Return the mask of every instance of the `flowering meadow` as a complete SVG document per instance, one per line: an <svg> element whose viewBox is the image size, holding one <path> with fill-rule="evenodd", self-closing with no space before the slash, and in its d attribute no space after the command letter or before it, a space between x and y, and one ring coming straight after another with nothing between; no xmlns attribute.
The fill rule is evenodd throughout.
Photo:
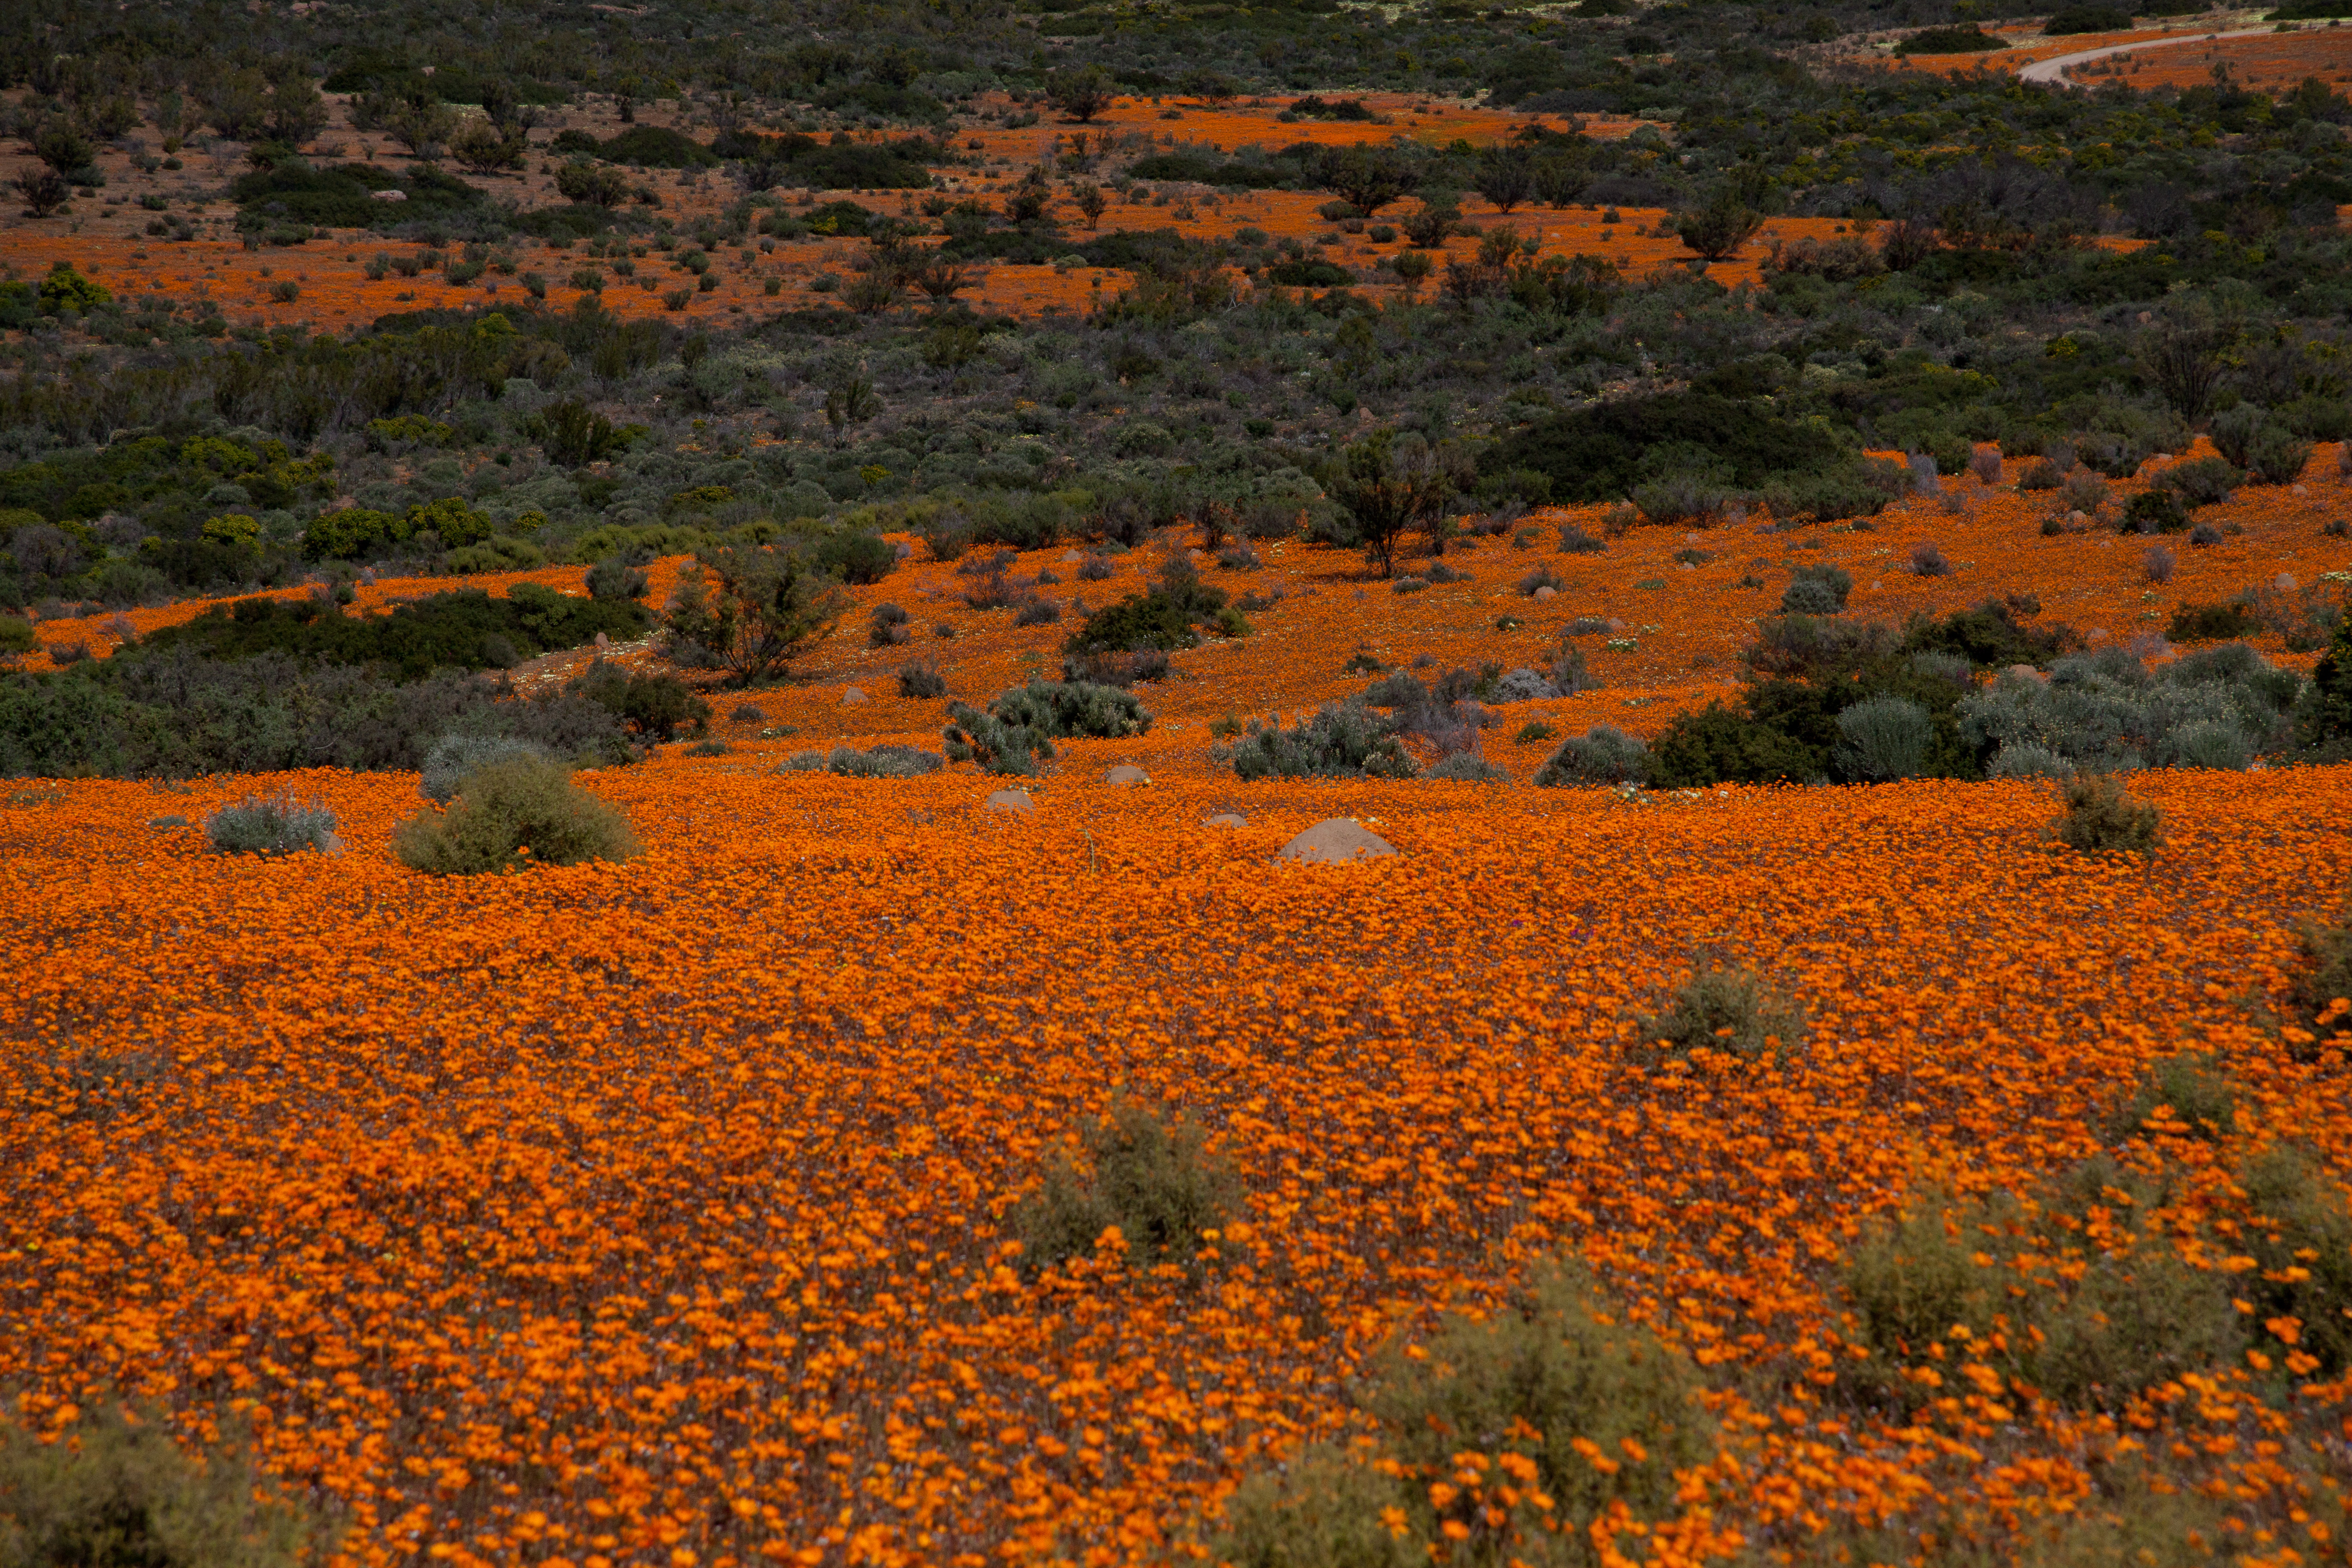
<svg viewBox="0 0 2352 1568"><path fill-rule="evenodd" d="M249 785L80 783L18 792L0 818L8 950L0 1373L44 1423L116 1391L152 1400L195 1436L246 1422L268 1468L346 1521L342 1562L630 1563L1136 1562L1184 1552L1239 1478L1313 1439L1359 1429L1349 1389L1378 1346L1429 1333L1442 1309L1491 1312L1545 1261L1570 1255L1704 1372L1720 1449L1679 1479L1673 1516L1629 1522L1612 1548L1664 1562L1810 1560L1863 1529L2001 1546L2095 1501L2098 1478L2137 1450L2222 1501L2213 1562L2340 1562L2346 1400L2282 1320L2254 1330L2243 1362L2160 1384L2110 1415L2047 1405L1958 1348L1936 1397L1897 1421L1842 1391L1857 1333L1830 1279L1868 1224L1929 1184L1956 1195L2025 1188L2095 1151L2109 1106L2159 1056L2210 1051L2240 1086L2235 1123L2207 1142L2154 1123L2120 1157L2179 1173L2164 1223L2196 1268L2241 1271L2233 1168L2259 1145L2302 1143L2344 1180L2352 1105L2340 1056L2290 1026L2300 918L2340 911L2352 867L2342 769L2142 775L2167 830L2154 857L2074 857L2041 844L2049 795L2023 783L1620 795L1412 784L1246 785L1196 777L1119 792L1087 784L1125 742L1080 742L1028 818L983 813L972 778L855 782L672 755L583 779L627 811L648 851L629 863L443 880L400 868L383 845L415 791L404 775L289 777L338 813L348 852L268 861L206 854L190 819ZM1131 1266L1116 1234L1055 1272L1023 1271L1007 1213L1117 1091L1181 1110L1240 1173L1246 1205L1197 1271ZM1636 1020L1710 952L1775 973L1811 1012L1805 1043L1767 1062L1648 1053ZM1276 862L1291 834L1331 816L1358 816L1400 854L1350 866ZM2334 1480L2276 1461L2290 1426L2332 1458Z"/></svg>

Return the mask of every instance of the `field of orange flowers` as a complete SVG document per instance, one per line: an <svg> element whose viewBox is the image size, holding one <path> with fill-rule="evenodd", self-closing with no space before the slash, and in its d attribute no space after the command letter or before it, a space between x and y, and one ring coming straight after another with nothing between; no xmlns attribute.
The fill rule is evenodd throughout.
<svg viewBox="0 0 2352 1568"><path fill-rule="evenodd" d="M413 775L23 784L0 805L0 937L17 957L1 1010L0 1376L49 1422L117 1387L161 1403L197 1437L233 1417L251 1425L269 1468L341 1513L346 1563L744 1568L754 1563L1129 1563L1178 1552L1243 1475L1355 1422L1348 1389L1375 1347L1501 1301L1546 1258L1570 1252L1709 1372L1722 1445L1638 1550L1663 1563L1809 1561L1843 1531L1885 1524L1989 1545L2071 1510L2129 1445L2153 1446L2237 1512L2218 1563L2342 1562L2341 1508L2280 1468L2267 1366L2294 1368L2305 1428L2352 1440L2352 1384L2313 1383L2285 1326L2247 1367L2160 1388L2121 1420L2066 1415L1981 1385L1892 1425L1828 1386L1854 1331L1828 1279L1865 1224L1926 1180L1969 1192L2033 1183L2093 1151L2103 1109L2155 1056L2210 1049L2245 1087L2219 1152L2185 1149L2190 1206L2222 1215L2239 1153L2293 1140L2352 1176L2352 1085L2336 1057L2299 1062L2268 1022L2294 984L2299 920L2339 917L2352 890L2347 768L2140 775L2168 835L2148 860L2055 856L2039 842L2050 795L2022 783L1657 795L1426 783L1244 784L1210 763L1210 720L1305 707L1359 689L1343 658L1530 661L1581 613L1622 621L1621 649L1591 648L1605 689L1524 713L1644 731L1727 687L1739 646L1800 561L1845 563L1873 618L2032 592L2054 616L2121 640L2187 602L2352 564L2321 525L2347 503L2331 447L2295 487L2251 488L2200 516L2241 530L2149 584L2137 540L2039 532L2042 501L1962 479L1855 531L1697 533L1639 528L1595 556L1553 554L1549 533L1449 552L1468 580L1400 597L1341 553L1287 542L1221 585L1285 593L1250 636L1180 655L1143 738L1068 742L1024 818L986 812L988 781L963 770L897 784L774 772L782 753L844 737L936 742L943 703L898 698L862 612L885 598L908 606L959 697L980 699L1051 663L1059 632L964 606L950 566L915 559L881 583L756 717L719 717L732 751L582 775L628 814L647 851L629 863L437 881L394 863L388 835L418 804ZM1201 1280L1128 1268L1118 1246L1043 1279L1018 1270L1008 1213L1116 1090L1177 1106L1210 1130L1249 1195ZM1634 1024L1705 949L1780 972L1812 1010L1806 1049L1772 1068L1658 1065ZM346 851L271 862L207 854L194 822L249 790L287 787L334 809ZM1401 854L1354 867L1276 862L1295 832L1340 815L1360 818ZM1120 558L1096 602L1137 589L1174 539ZM1489 750L1523 781L1543 752L1495 731ZM1567 585L1539 604L1513 585L1538 560ZM1903 572L1913 543L1940 543L1952 575ZM1099 784L1115 762L1142 763L1149 787ZM366 604L444 584L370 586Z"/></svg>
<svg viewBox="0 0 2352 1568"><path fill-rule="evenodd" d="M2231 1148L2285 1138L2352 1151L2352 1091L2341 1071L2294 1066L2247 1007L2289 984L2296 918L2336 910L2352 881L2342 770L2149 777L2170 831L2153 861L2055 858L2036 842L2049 801L2026 784L1709 794L1643 803L1444 785L1048 784L1031 820L983 816L971 779L857 783L672 756L589 782L627 809L650 849L628 865L442 882L403 871L383 849L415 786L400 776L288 778L337 810L351 852L269 864L205 855L191 829L148 824L236 797L246 781L205 781L185 795L87 783L0 811L0 910L18 980L0 1005L8 1184L0 1214L0 1373L55 1421L114 1384L205 1423L247 1416L272 1468L347 1510L346 1562L620 1563L1127 1562L1150 1558L1255 1464L1349 1423L1345 1386L1370 1350L1448 1305L1491 1305L1543 1257L1574 1252L1720 1381L1725 1445L1653 1543L1664 1561L1799 1550L1820 1527L1926 1510L1947 1531L2065 1510L2119 1441L2114 1426L2026 1422L1977 1394L1886 1428L1816 1386L1847 1331L1822 1278L1870 1216L1928 1174L1971 1190L2032 1179L2089 1152L2100 1108L2152 1055L2216 1050L2250 1088ZM1011 1268L1005 1213L1076 1124L1121 1088L1181 1107L1214 1131L1250 1194L1202 1284L1124 1268L1118 1249L1039 1282ZM1779 969L1814 1009L1807 1052L1768 1071L1645 1066L1627 1010L1652 1004L1701 944ZM2258 1398L2229 1375L2150 1403L2141 1439L2195 1442L2222 1483L2276 1500ZM1371 823L1402 855L1357 868L1273 863L1289 834L1335 814ZM2253 1501L2244 1562L2327 1562L2337 1549Z"/></svg>

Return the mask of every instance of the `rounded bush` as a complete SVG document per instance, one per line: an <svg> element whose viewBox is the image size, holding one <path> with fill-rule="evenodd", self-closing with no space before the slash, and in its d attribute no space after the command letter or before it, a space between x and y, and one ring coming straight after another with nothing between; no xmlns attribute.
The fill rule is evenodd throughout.
<svg viewBox="0 0 2352 1568"><path fill-rule="evenodd" d="M1584 735L1567 738L1535 776L1534 784L1546 787L1579 784L1618 784L1639 782L1644 777L1649 758L1648 749L1642 741L1607 724L1595 725Z"/></svg>
<svg viewBox="0 0 2352 1568"><path fill-rule="evenodd" d="M1881 696L1851 706L1837 717L1841 739L1835 752L1835 763L1845 777L1877 782L1918 776L1924 771L1927 751L1935 737L1934 720L1921 705L1901 697Z"/></svg>
<svg viewBox="0 0 2352 1568"><path fill-rule="evenodd" d="M426 753L420 774L420 795L444 805L458 795L464 778L490 763L520 757L547 762L554 760L545 749L530 742L509 737L449 734L436 742Z"/></svg>
<svg viewBox="0 0 2352 1568"><path fill-rule="evenodd" d="M407 867L435 875L467 875L517 870L533 864L572 865L593 859L621 860L639 853L642 847L620 810L575 787L568 769L559 763L518 755L487 764L465 778L455 805L446 813L428 809L401 824L392 837L395 856Z"/></svg>

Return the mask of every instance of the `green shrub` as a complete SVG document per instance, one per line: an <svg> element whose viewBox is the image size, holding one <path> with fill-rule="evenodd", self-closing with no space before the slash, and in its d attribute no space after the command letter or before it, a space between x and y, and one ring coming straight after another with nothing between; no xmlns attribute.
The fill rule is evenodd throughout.
<svg viewBox="0 0 2352 1568"><path fill-rule="evenodd" d="M2155 485L2178 496L2183 506L2191 509L2227 500L2244 479L2244 475L2223 458L2204 458L2179 463L2164 470L2154 481Z"/></svg>
<svg viewBox="0 0 2352 1568"><path fill-rule="evenodd" d="M1678 1055L1701 1047L1752 1060L1782 1057L1804 1046L1807 1031L1806 1008L1774 979L1746 967L1726 965L1711 956L1702 955L1683 984L1676 988L1664 1013L1638 1016L1643 1042Z"/></svg>
<svg viewBox="0 0 2352 1568"><path fill-rule="evenodd" d="M1071 655L1180 649L1193 647L1200 641L1182 605L1157 591L1145 595L1134 595L1092 614L1065 643L1065 652Z"/></svg>
<svg viewBox="0 0 2352 1568"><path fill-rule="evenodd" d="M1247 781L1268 777L1340 777L1411 778L1420 770L1386 723L1373 718L1360 700L1339 705L1328 705L1287 731L1252 721L1247 732L1232 745L1213 750L1213 759L1230 762L1240 777Z"/></svg>
<svg viewBox="0 0 2352 1568"><path fill-rule="evenodd" d="M2120 1143L2142 1135L2149 1118L2167 1106L2172 1110L2171 1123L2203 1140L2215 1142L2234 1131L2234 1089L2213 1056L2193 1053L2179 1053L2152 1060L2128 1094L2119 1096L2102 1130L2108 1143Z"/></svg>
<svg viewBox="0 0 2352 1568"><path fill-rule="evenodd" d="M1701 1381L1689 1361L1606 1303L1580 1268L1543 1271L1521 1301L1481 1320L1450 1314L1417 1355L1400 1343L1384 1350L1360 1402L1381 1424L1378 1446L1367 1453L1311 1447L1276 1471L1248 1478L1230 1500L1210 1555L1243 1568L1396 1568L1435 1561L1550 1564L1585 1568L1601 1561L1591 1534L1595 1521L1620 1511L1637 1523L1670 1517L1678 1508L1676 1473L1707 1462L1716 1454L1715 1426L1697 1397Z"/></svg>
<svg viewBox="0 0 2352 1568"><path fill-rule="evenodd" d="M1117 688L1081 681L1049 682L1034 679L1002 694L991 704L991 712L1002 720L1054 739L1076 737L1123 738L1146 732L1152 718L1132 693Z"/></svg>
<svg viewBox="0 0 2352 1568"><path fill-rule="evenodd" d="M1882 695L1854 703L1839 712L1836 722L1841 736L1832 758L1840 776L1869 783L1917 777L1925 771L1936 731L1933 718L1919 703L1894 695Z"/></svg>
<svg viewBox="0 0 2352 1568"><path fill-rule="evenodd" d="M394 852L404 865L434 875L467 875L511 871L540 864L572 865L589 860L622 860L639 853L642 847L620 810L577 788L562 763L514 756L482 767L464 779L457 801L446 812L428 808L399 825L393 837Z"/></svg>
<svg viewBox="0 0 2352 1568"><path fill-rule="evenodd" d="M79 1422L45 1442L21 1411L0 1421L0 1563L15 1568L286 1568L328 1559L335 1531L257 1468L241 1446L225 1444L198 1458L177 1446L162 1414L148 1411L132 1422L111 1398L89 1401Z"/></svg>
<svg viewBox="0 0 2352 1568"><path fill-rule="evenodd" d="M1242 1212L1240 1183L1230 1163L1208 1149L1204 1132L1193 1123L1120 1096L1115 1098L1108 1116L1082 1130L1085 1169L1060 1150L1049 1161L1042 1187L1014 1210L1010 1221L1022 1240L1024 1266L1042 1270L1076 1257L1090 1256L1106 1228L1117 1226L1132 1258L1146 1264L1193 1261L1205 1232L1219 1229Z"/></svg>
<svg viewBox="0 0 2352 1568"><path fill-rule="evenodd" d="M2239 1279L2256 1304L2255 1321L2289 1316L2298 1320L2300 1348L2320 1361L2319 1377L2335 1377L2352 1365L2352 1209L2324 1165L2292 1148L2275 1145L2252 1157L2239 1177L2257 1220L2242 1235L2247 1251L2262 1267Z"/></svg>
<svg viewBox="0 0 2352 1568"><path fill-rule="evenodd" d="M1852 575L1842 568L1832 565L1807 565L1797 568L1790 586L1785 590L1780 607L1782 615L1832 616L1843 610L1853 587Z"/></svg>
<svg viewBox="0 0 2352 1568"><path fill-rule="evenodd" d="M2233 603L2213 605L2181 605L2176 608L2166 628L2165 637L2175 642L2234 640L2256 634L2263 624L2243 605Z"/></svg>
<svg viewBox="0 0 2352 1568"><path fill-rule="evenodd" d="M629 673L599 658L568 685L566 690L599 704L645 737L667 743L682 729L697 737L707 732L710 706L678 677L666 673Z"/></svg>
<svg viewBox="0 0 2352 1568"><path fill-rule="evenodd" d="M1051 682L1034 680L999 695L984 712L961 702L950 705L945 735L947 756L955 761L976 761L992 773L1023 776L1034 773L1032 758L1049 759L1054 755L1052 740L1077 736L1117 738L1144 733L1152 718L1133 694L1113 687L1079 680Z"/></svg>
<svg viewBox="0 0 2352 1568"><path fill-rule="evenodd" d="M642 599L648 590L648 575L624 556L611 556L598 562L587 573L585 584L593 600L605 602L629 602Z"/></svg>
<svg viewBox="0 0 2352 1568"><path fill-rule="evenodd" d="M866 532L848 532L826 536L816 543L812 555L817 565L846 583L864 585L877 584L894 569L898 562L897 547L877 535Z"/></svg>
<svg viewBox="0 0 2352 1568"><path fill-rule="evenodd" d="M1974 23L1969 25L1930 27L1906 37L1896 44L1894 54L1904 57L1924 55L1951 55L1999 49L2007 47L2005 40L1984 33Z"/></svg>
<svg viewBox="0 0 2352 1568"><path fill-rule="evenodd" d="M1811 781L1823 771L1823 759L1814 749L1747 713L1726 707L1717 699L1702 710L1679 714L1651 743L1650 783L1666 788L1702 787L1726 782L1766 783Z"/></svg>
<svg viewBox="0 0 2352 1568"><path fill-rule="evenodd" d="M248 796L240 803L220 808L207 816L204 826L210 847L221 853L279 856L307 848L322 852L334 846L335 815L317 799L306 805L289 794L274 796Z"/></svg>
<svg viewBox="0 0 2352 1568"><path fill-rule="evenodd" d="M1507 782L1510 776L1507 769L1486 762L1471 752L1457 752L1445 756L1423 773L1423 779L1475 783Z"/></svg>
<svg viewBox="0 0 2352 1568"><path fill-rule="evenodd" d="M541 761L554 760L545 749L532 742L510 737L457 733L444 736L427 750L420 773L420 795L443 805L457 796L465 778L485 765L515 757L526 757Z"/></svg>
<svg viewBox="0 0 2352 1568"><path fill-rule="evenodd" d="M940 754L898 744L882 743L863 751L845 745L836 747L824 758L825 770L842 776L894 779L917 777L943 768L946 761Z"/></svg>
<svg viewBox="0 0 2352 1568"><path fill-rule="evenodd" d="M2153 488L2132 497L2124 510L2121 521L2126 531L2146 534L2166 534L2182 531L2190 526L2191 519L2181 497L2168 490Z"/></svg>
<svg viewBox="0 0 2352 1568"><path fill-rule="evenodd" d="M2065 810L2045 830L2045 837L2077 851L2127 851L2147 853L2161 841L2161 815L2156 805L2127 794L2119 778L2109 773L2070 778L2063 785Z"/></svg>
<svg viewBox="0 0 2352 1568"><path fill-rule="evenodd" d="M2137 1228L2155 1196L2119 1167L2101 1161L2076 1172L2068 1190L2041 1194L2030 1205L2007 1193L1958 1204L1932 1192L1916 1194L1902 1214L1873 1227L1843 1264L1839 1282L1870 1356L1841 1363L1840 1378L1856 1391L1903 1409L1952 1394L1961 1362L1973 1359L2063 1405L2115 1409L2145 1388L2237 1361L2245 1343L2230 1276L2191 1268L2158 1227ZM2102 1235L2088 1235L2083 1215L2101 1210ZM2131 1193L2131 1202L2114 1201L2111 1192Z"/></svg>
<svg viewBox="0 0 2352 1568"><path fill-rule="evenodd" d="M31 623L19 615L0 613L0 656L15 656L33 651L39 645L39 638Z"/></svg>
<svg viewBox="0 0 2352 1568"><path fill-rule="evenodd" d="M1646 774L1650 758L1648 748L1638 739L1610 725L1594 725L1584 735L1567 738L1533 778L1536 784L1542 787L1590 784L1617 785L1641 782Z"/></svg>

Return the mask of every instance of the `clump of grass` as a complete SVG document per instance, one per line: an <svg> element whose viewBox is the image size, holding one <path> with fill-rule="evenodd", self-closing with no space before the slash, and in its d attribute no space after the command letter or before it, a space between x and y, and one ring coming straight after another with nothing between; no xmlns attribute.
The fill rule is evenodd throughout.
<svg viewBox="0 0 2352 1568"><path fill-rule="evenodd" d="M2045 828L2045 838L2077 851L2126 851L2147 853L2161 841L2161 815L2158 806L2127 794L2120 779L2111 774L2092 774L2066 780L2062 786L2065 810Z"/></svg>
<svg viewBox="0 0 2352 1568"><path fill-rule="evenodd" d="M1241 1211L1241 1184L1230 1163L1209 1149L1203 1130L1182 1116L1171 1116L1122 1095L1114 1099L1109 1114L1082 1131L1083 1167L1064 1151L1051 1160L1042 1187L1013 1212L1012 1225L1023 1242L1024 1265L1040 1270L1092 1252L1106 1230L1116 1226L1131 1256L1148 1264L1193 1261L1207 1232L1220 1229Z"/></svg>
<svg viewBox="0 0 2352 1568"><path fill-rule="evenodd" d="M282 856L306 848L322 852L333 847L336 817L320 800L303 803L290 794L269 796L249 796L236 805L222 807L206 817L204 827L212 848L222 853Z"/></svg>
<svg viewBox="0 0 2352 1568"><path fill-rule="evenodd" d="M897 674L898 692L902 698L919 699L935 699L947 695L947 683L935 659L924 658L902 665Z"/></svg>
<svg viewBox="0 0 2352 1568"><path fill-rule="evenodd" d="M2242 1234L2248 1252L2263 1267L2238 1279L2256 1304L2255 1321L2293 1318L2298 1347L2320 1363L2313 1371L2323 1379L2339 1376L2352 1363L2352 1209L2324 1167L2295 1149L2277 1145L2254 1156L2241 1173L2240 1183L2257 1218Z"/></svg>
<svg viewBox="0 0 2352 1568"><path fill-rule="evenodd" d="M258 1472L240 1447L224 1446L199 1460L178 1447L157 1415L128 1416L112 1400L95 1401L68 1432L46 1443L19 1419L0 1419L0 1563L26 1568L288 1568L325 1560L332 1545L331 1527Z"/></svg>
<svg viewBox="0 0 2352 1568"><path fill-rule="evenodd" d="M1808 1021L1803 1005L1772 978L1751 968L1729 965L1702 955L1685 983L1675 989L1664 1012L1640 1016L1644 1040L1679 1056L1701 1047L1750 1060L1786 1054L1804 1045Z"/></svg>
<svg viewBox="0 0 2352 1568"><path fill-rule="evenodd" d="M620 810L576 787L562 763L516 756L485 765L463 780L455 804L446 812L428 809L401 824L393 836L394 852L404 866L436 875L468 875L517 870L534 864L571 865L594 859L621 860L640 853L642 847Z"/></svg>

